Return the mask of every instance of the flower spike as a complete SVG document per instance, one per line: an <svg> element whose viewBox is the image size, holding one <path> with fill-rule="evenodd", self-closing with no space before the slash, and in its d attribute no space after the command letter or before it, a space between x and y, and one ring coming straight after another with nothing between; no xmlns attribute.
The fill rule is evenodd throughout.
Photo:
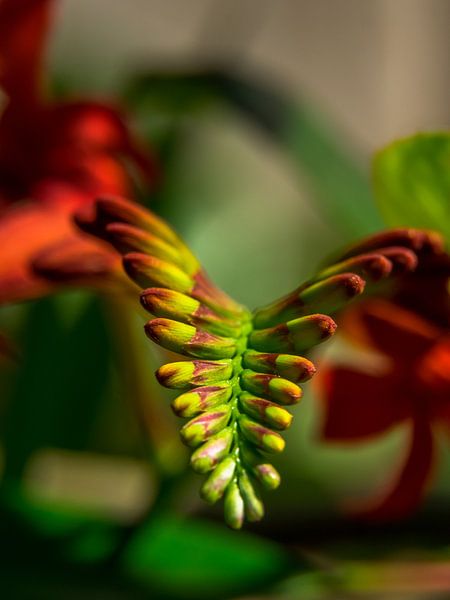
<svg viewBox="0 0 450 600"><path fill-rule="evenodd" d="M351 249L309 281L290 294L252 313L214 286L195 257L169 225L149 211L122 198L105 198L97 201L96 214L89 220L78 218L79 225L113 244L123 255L124 268L132 280L142 287L141 305L155 317L144 326L148 337L161 346L188 359L162 365L155 374L160 384L182 392L171 404L175 414L188 420L181 429L181 439L192 448L191 465L196 472L208 475L199 492L203 499L212 504L223 498L225 520L230 527L238 530L245 520L258 521L264 516L264 508L257 490L258 484L269 491L277 488L281 477L267 456L283 452L285 445L281 432L291 426L292 416L286 407L300 402L302 391L298 384L308 381L315 374L315 366L303 354L333 336L337 325L331 316L363 292L366 283L385 278L400 268L412 270L416 262L415 250L431 242L426 234L412 230L394 231L376 236Z"/></svg>

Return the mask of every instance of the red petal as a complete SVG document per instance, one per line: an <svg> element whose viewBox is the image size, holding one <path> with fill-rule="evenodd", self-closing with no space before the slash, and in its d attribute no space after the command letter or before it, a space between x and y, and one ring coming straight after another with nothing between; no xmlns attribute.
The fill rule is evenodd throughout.
<svg viewBox="0 0 450 600"><path fill-rule="evenodd" d="M60 279L68 280L71 272L74 279L81 278L80 269L96 271L98 275L115 268L117 256L112 250L106 250L103 243L94 241L80 233L72 221L72 215L77 206L87 201L85 196L69 186L56 183L47 183L39 188L40 202L30 202L4 212L0 221L0 238L2 242L0 249L0 304L13 302L38 296L49 292L55 285L49 278L51 269L62 272ZM39 274L33 267L33 263L39 258L48 267L44 277L44 266ZM82 254L89 259L85 266L80 267ZM53 257L49 249L53 248L58 250ZM64 276L64 256L66 260L66 272ZM53 279L57 279L55 273Z"/></svg>
<svg viewBox="0 0 450 600"><path fill-rule="evenodd" d="M406 310L391 302L380 300L369 300L347 311L342 322L342 330L349 335L364 345L373 347L382 353L394 358L397 363L409 363L416 360L431 348L441 334L439 329L413 312Z"/></svg>
<svg viewBox="0 0 450 600"><path fill-rule="evenodd" d="M327 371L318 379L319 385L323 387L325 396L325 419L322 431L323 439L338 441L353 441L379 434L397 424L409 415L411 407L408 399L403 393L402 382L396 378L395 373L390 373L383 376L375 376L346 368L335 368Z"/></svg>
<svg viewBox="0 0 450 600"><path fill-rule="evenodd" d="M53 0L3 0L0 4L0 85L13 102L27 106L37 100L39 93L40 74L45 40Z"/></svg>
<svg viewBox="0 0 450 600"><path fill-rule="evenodd" d="M411 444L407 458L399 476L390 492L376 505L359 513L360 517L367 519L379 521L387 521L407 517L417 509L424 495L432 470L434 454L434 443L430 423L426 414L415 414L412 423L412 429Z"/></svg>
<svg viewBox="0 0 450 600"><path fill-rule="evenodd" d="M121 260L119 254L114 251L107 244L84 235L80 233L47 247L32 259L32 267L34 272L51 281L62 283L103 284L114 278L116 274L120 275L123 271L121 267Z"/></svg>

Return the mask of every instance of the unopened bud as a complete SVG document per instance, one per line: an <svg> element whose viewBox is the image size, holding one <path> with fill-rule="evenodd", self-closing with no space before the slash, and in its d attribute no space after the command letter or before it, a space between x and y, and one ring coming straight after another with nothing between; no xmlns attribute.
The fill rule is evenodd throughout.
<svg viewBox="0 0 450 600"><path fill-rule="evenodd" d="M266 373L278 375L295 383L307 381L313 376L316 370L313 363L306 358L299 356L287 354L269 353L264 353L251 350L247 350L243 356L243 365L244 367L260 373Z"/></svg>
<svg viewBox="0 0 450 600"><path fill-rule="evenodd" d="M236 341L232 339L214 335L186 324L181 323L168 319L159 318L149 321L145 326L146 334L154 341L165 348L178 353L198 358L215 359L230 358L236 353Z"/></svg>
<svg viewBox="0 0 450 600"><path fill-rule="evenodd" d="M269 327L292 320L309 313L313 310L328 313L336 311L357 295L363 293L365 282L358 275L351 273L345 273L305 286L266 307L256 311L253 319L255 327L259 329Z"/></svg>
<svg viewBox="0 0 450 600"><path fill-rule="evenodd" d="M278 429L283 430L289 427L292 421L292 415L285 409L267 400L252 395L246 392L242 392L239 397L240 406L242 411L259 422Z"/></svg>
<svg viewBox="0 0 450 600"><path fill-rule="evenodd" d="M285 445L285 441L279 434L264 426L259 424L243 415L239 416L239 424L241 432L247 440L266 452L275 453L283 452Z"/></svg>
<svg viewBox="0 0 450 600"><path fill-rule="evenodd" d="M224 516L226 524L233 529L239 529L242 527L244 519L244 502L238 486L234 480L228 486L226 491L224 503Z"/></svg>
<svg viewBox="0 0 450 600"><path fill-rule="evenodd" d="M233 438L233 432L231 427L227 427L212 437L192 454L190 461L192 468L199 473L205 473L210 471L228 454Z"/></svg>
<svg viewBox="0 0 450 600"><path fill-rule="evenodd" d="M223 495L228 485L229 485L233 478L236 466L236 461L232 457L228 457L223 460L219 464L209 476L201 487L200 494L204 500L212 504L218 501Z"/></svg>
<svg viewBox="0 0 450 600"><path fill-rule="evenodd" d="M242 471L239 475L239 488L244 501L245 514L249 522L253 522L261 520L264 515L264 507L261 501L257 495L251 482L246 472Z"/></svg>
<svg viewBox="0 0 450 600"><path fill-rule="evenodd" d="M281 480L280 476L278 472L272 465L267 463L255 465L252 470L255 476L266 489L271 490L276 489L279 485Z"/></svg>
<svg viewBox="0 0 450 600"><path fill-rule="evenodd" d="M143 229L121 222L115 222L106 226L106 231L108 239L114 246L117 250L123 254L138 252L153 256L167 262L172 263L184 269L183 259L176 247L153 234Z"/></svg>
<svg viewBox="0 0 450 600"><path fill-rule="evenodd" d="M294 383L288 380L275 375L256 373L248 369L244 369L240 375L241 387L247 391L258 396L266 396L273 400L282 404L294 404L299 402L302 395L302 391L300 387Z"/></svg>
<svg viewBox="0 0 450 600"><path fill-rule="evenodd" d="M227 426L230 417L231 409L229 405L220 405L220 406L201 414L184 425L180 431L181 438L185 444L192 447L196 447L207 440L214 435Z"/></svg>
<svg viewBox="0 0 450 600"><path fill-rule="evenodd" d="M156 287L163 288L167 288L184 293L189 293L193 286L193 279L183 270L174 264L155 257L140 253L128 253L123 259L124 269L131 279L143 288Z"/></svg>
<svg viewBox="0 0 450 600"><path fill-rule="evenodd" d="M289 353L290 352L302 352L330 338L335 332L336 328L336 324L331 317L319 314L313 314L293 320L283 324L270 328L259 330L254 330L249 336L249 344L251 348L260 351Z"/></svg>
<svg viewBox="0 0 450 600"><path fill-rule="evenodd" d="M180 389L205 385L212 385L224 382L231 378L233 374L233 368L231 359L224 359L219 361L208 361L204 360L184 361L169 363L162 366L156 371L156 376L160 384L166 387L174 389Z"/></svg>
<svg viewBox="0 0 450 600"><path fill-rule="evenodd" d="M226 403L232 395L232 387L227 384L219 386L201 386L183 394L174 399L171 405L174 412L177 416L188 418L195 416L200 413Z"/></svg>

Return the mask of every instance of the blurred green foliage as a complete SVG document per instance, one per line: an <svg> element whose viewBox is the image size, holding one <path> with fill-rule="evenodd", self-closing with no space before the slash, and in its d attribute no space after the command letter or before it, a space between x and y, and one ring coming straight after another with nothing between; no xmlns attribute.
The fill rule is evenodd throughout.
<svg viewBox="0 0 450 600"><path fill-rule="evenodd" d="M395 226L408 226L432 229L442 232L449 244L450 242L450 133L422 133L409 138L397 141L380 151L375 157L373 165L374 188L380 209L388 225Z"/></svg>

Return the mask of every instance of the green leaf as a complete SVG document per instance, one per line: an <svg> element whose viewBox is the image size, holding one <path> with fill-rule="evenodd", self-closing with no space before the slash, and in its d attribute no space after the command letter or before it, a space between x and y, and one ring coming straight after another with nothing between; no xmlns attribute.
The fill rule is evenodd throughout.
<svg viewBox="0 0 450 600"><path fill-rule="evenodd" d="M408 226L434 229L443 233L447 241L450 241L450 134L443 132L422 134L395 142L379 152L374 159L373 169L375 192L382 213L388 225L397 226Z"/></svg>
<svg viewBox="0 0 450 600"><path fill-rule="evenodd" d="M233 594L240 594L250 590L260 589L276 581L292 571L294 561L282 548L271 542L250 533L234 533L209 521L190 518L186 521L170 516L162 516L137 533L130 543L124 556L126 570L131 575L165 593L173 594L181 598L221 598Z"/></svg>

